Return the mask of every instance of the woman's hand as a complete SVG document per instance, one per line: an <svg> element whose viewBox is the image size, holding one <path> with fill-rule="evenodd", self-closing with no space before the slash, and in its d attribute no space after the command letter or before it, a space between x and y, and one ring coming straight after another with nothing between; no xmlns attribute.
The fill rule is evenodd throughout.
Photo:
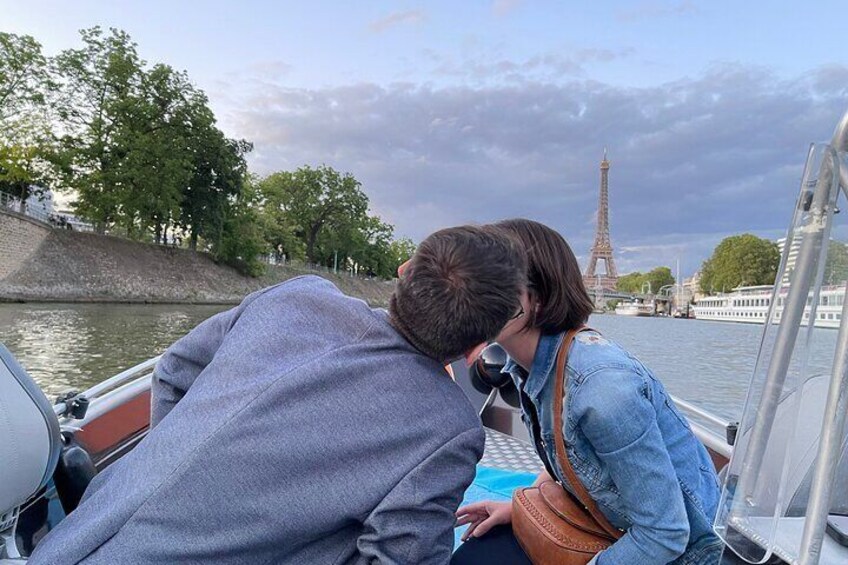
<svg viewBox="0 0 848 565"><path fill-rule="evenodd" d="M510 524L512 520L511 512L513 503L507 502L483 501L467 505L459 509L456 514L457 519L456 528L470 523L468 528L463 534L461 540L465 541L470 537L481 537L495 526L500 525Z"/></svg>

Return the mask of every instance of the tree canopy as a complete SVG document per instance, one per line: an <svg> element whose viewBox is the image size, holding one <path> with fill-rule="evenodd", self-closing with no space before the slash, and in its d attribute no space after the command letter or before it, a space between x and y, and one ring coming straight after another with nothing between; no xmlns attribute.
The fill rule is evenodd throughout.
<svg viewBox="0 0 848 565"><path fill-rule="evenodd" d="M839 241L831 240L828 247L828 255L825 263L824 280L824 285L844 285L848 279L848 245Z"/></svg>
<svg viewBox="0 0 848 565"><path fill-rule="evenodd" d="M47 60L42 53L40 44L30 36L21 36L0 32L0 189L21 199L22 204L41 185L46 184L50 173L53 142L48 115L47 95L52 87Z"/></svg>
<svg viewBox="0 0 848 565"><path fill-rule="evenodd" d="M721 241L711 256L702 266L700 284L702 292L709 293L729 291L739 286L761 285L774 283L780 259L778 247L774 242L749 234L742 234L728 237Z"/></svg>
<svg viewBox="0 0 848 565"><path fill-rule="evenodd" d="M410 240L393 241L394 228L369 212L369 199L351 173L340 173L325 165L315 168L304 166L292 172L280 171L272 174L257 182L262 202L266 240L277 255L304 259L308 262L343 269L350 269L385 278L392 277L400 263L406 260L415 247Z"/></svg>
<svg viewBox="0 0 848 565"><path fill-rule="evenodd" d="M647 273L635 272L620 276L617 283L617 290L629 293L640 293L644 289L653 293L657 293L661 288L667 285L673 285L675 280L669 267L661 266L653 269Z"/></svg>
<svg viewBox="0 0 848 565"><path fill-rule="evenodd" d="M137 46L125 31L97 27L81 30L81 45L47 59L43 54L35 38L0 32L0 189L24 200L33 192L48 188L72 194L74 212L99 232L208 251L218 260L255 275L262 271L259 257L269 253L389 279L416 248L410 240L394 240L394 228L369 211L369 200L357 178L324 165L277 172L261 179L249 175L246 158L254 146L246 140L230 139L219 129L205 93L196 87L187 75L163 63L150 65L140 57Z"/></svg>

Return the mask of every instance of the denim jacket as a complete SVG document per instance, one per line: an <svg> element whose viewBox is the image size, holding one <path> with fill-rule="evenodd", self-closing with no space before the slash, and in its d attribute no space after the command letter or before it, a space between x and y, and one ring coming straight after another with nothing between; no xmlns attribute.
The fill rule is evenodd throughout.
<svg viewBox="0 0 848 565"><path fill-rule="evenodd" d="M563 424L568 456L573 468L600 509L612 524L626 532L616 543L596 557L597 565L704 564L718 564L721 544L711 529L719 498L719 486L715 470L707 451L693 433L687 421L678 411L663 386L642 363L618 345L593 331L578 333L568 354ZM529 376L511 359L503 370L512 375L520 392L523 419L538 450L551 462L553 474L566 488L571 489L556 459L553 435L552 411L556 355L565 334L541 336Z"/></svg>

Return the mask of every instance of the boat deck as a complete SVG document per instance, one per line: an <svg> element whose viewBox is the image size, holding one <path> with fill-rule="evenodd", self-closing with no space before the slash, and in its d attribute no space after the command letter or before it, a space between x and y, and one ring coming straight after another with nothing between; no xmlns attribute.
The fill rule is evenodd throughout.
<svg viewBox="0 0 848 565"><path fill-rule="evenodd" d="M481 466L507 471L538 474L544 467L532 446L528 443L492 429L486 427L486 442L484 456L480 462Z"/></svg>

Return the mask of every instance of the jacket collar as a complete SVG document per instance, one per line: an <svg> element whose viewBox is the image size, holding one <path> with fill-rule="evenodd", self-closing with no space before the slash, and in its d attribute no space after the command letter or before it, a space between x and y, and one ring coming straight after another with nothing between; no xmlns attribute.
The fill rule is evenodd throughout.
<svg viewBox="0 0 848 565"><path fill-rule="evenodd" d="M526 379L518 379L519 366L511 357L502 370L512 375L517 387L535 401L546 385L556 361L556 356L563 338L564 334L541 334L534 357L530 372Z"/></svg>

